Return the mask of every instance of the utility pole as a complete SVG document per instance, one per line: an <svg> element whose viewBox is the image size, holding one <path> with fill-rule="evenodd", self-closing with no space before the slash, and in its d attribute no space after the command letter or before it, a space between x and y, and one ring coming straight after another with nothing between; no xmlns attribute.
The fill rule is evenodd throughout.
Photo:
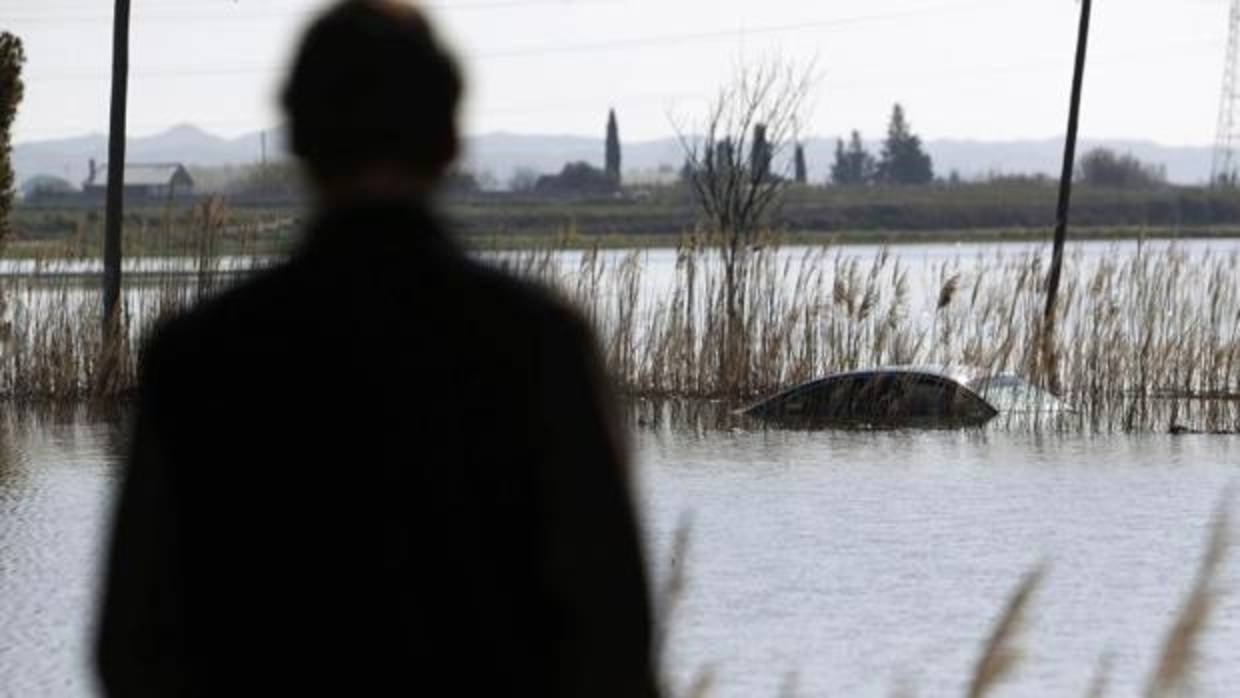
<svg viewBox="0 0 1240 698"><path fill-rule="evenodd" d="M1060 280L1064 246L1066 239L1079 119L1079 111L1087 49L1092 0L1081 0L1081 10L1068 124L1060 184L1052 258L1047 281L1047 298L1044 314L1041 341L1043 365L1048 371L1049 385L1054 393L1059 391L1058 371L1053 348L1057 296Z"/></svg>
<svg viewBox="0 0 1240 698"><path fill-rule="evenodd" d="M113 61L106 204L105 223L103 286L103 332L105 348L110 348L119 328L118 304L120 295L121 278L123 203L126 133L126 118L130 0L116 0L114 15Z"/></svg>

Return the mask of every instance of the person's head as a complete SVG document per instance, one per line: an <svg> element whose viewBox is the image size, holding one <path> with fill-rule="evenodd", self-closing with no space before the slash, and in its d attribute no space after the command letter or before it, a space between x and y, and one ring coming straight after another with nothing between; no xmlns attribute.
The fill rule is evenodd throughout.
<svg viewBox="0 0 1240 698"><path fill-rule="evenodd" d="M289 123L292 152L301 159L320 195L327 199L367 194L367 189L416 192L431 188L449 165L457 153L456 112L463 87L458 67L437 41L425 17L413 7L396 0L344 0L314 21L303 39L281 99Z"/></svg>

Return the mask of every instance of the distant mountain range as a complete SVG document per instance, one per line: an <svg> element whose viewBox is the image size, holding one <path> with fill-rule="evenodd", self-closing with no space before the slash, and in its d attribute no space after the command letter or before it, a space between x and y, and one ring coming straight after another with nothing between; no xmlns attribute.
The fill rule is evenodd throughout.
<svg viewBox="0 0 1240 698"><path fill-rule="evenodd" d="M465 167L476 172L490 172L501 185L520 167L543 173L557 172L567 161L585 161L602 166L604 147L603 137L536 135L495 133L466 138ZM936 173L943 177L954 171L967 180L993 173L1041 173L1057 177L1062 155L1062 138L1013 141L929 140L924 145L932 157ZM222 138L191 125L181 125L151 136L131 138L127 144L127 159L132 162L179 162L190 166L211 167L257 163L263 158L263 131L232 138ZM18 184L37 175L56 175L78 185L87 177L91 158L102 164L107 158L106 135L93 134L81 137L20 143L12 149ZM1148 163L1165 167L1169 181L1183 184L1203 183L1210 177L1211 148L1165 146L1150 141L1084 140L1078 152L1102 145L1132 155ZM636 177L648 176L660 168L678 170L685 157L676 138L623 143L623 167ZM826 180L836 143L835 137L806 139L805 148L812 181ZM267 156L274 160L285 156L285 139L282 130L266 131ZM866 144L877 153L877 142Z"/></svg>

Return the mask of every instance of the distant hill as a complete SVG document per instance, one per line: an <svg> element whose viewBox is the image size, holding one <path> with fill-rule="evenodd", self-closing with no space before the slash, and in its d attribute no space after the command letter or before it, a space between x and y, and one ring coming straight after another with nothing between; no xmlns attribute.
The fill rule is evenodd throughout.
<svg viewBox="0 0 1240 698"><path fill-rule="evenodd" d="M519 168L529 168L540 174L559 171L566 162L582 160L602 166L604 146L602 137L535 135L491 133L465 139L465 168L480 172L490 172L502 185ZM944 177L954 170L967 179L994 173L1039 173L1058 176L1063 140L1052 139L1012 141L930 140L925 145L933 159L936 173ZM261 159L261 134L256 132L227 140L190 125L182 125L148 137L131 138L126 148L129 161L174 161L197 166L216 166L255 163ZM54 175L79 184L87 177L89 159L107 161L106 136L94 134L74 138L18 143L13 150L18 183L38 175ZM1183 184L1204 183L1210 176L1211 148L1165 146L1149 141L1085 140L1080 145L1080 152L1102 145L1164 167L1170 181ZM678 169L685 159L679 143L674 137L655 140L623 143L623 164L625 171L652 171L662 166ZM811 179L819 183L827 178L835 146L835 137L808 138L805 143ZM284 154L282 131L268 131L268 157L277 158ZM866 144L876 153L879 144L871 142Z"/></svg>
<svg viewBox="0 0 1240 698"><path fill-rule="evenodd" d="M215 166L258 162L261 157L261 134L257 132L232 139L222 138L191 125L181 125L151 136L130 138L126 145L126 158L131 162L180 162L188 165ZM13 160L18 182L37 175L54 175L79 185L87 178L91 158L100 163L107 162L107 137L101 133L73 138L19 143L13 147ZM281 150L282 134L276 132L268 135L270 153L274 158Z"/></svg>

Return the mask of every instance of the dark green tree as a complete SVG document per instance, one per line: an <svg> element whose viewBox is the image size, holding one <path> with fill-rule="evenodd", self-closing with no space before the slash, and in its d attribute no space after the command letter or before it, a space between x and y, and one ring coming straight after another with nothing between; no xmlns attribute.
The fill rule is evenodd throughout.
<svg viewBox="0 0 1240 698"><path fill-rule="evenodd" d="M621 182L621 151L617 121L614 109L609 111L606 139L605 162L605 172L615 185Z"/></svg>
<svg viewBox="0 0 1240 698"><path fill-rule="evenodd" d="M794 179L797 184L804 184L808 181L808 176L804 148L802 144L798 143L795 147L794 154Z"/></svg>
<svg viewBox="0 0 1240 698"><path fill-rule="evenodd" d="M440 184L441 190L447 194L457 196L478 194L481 190L478 178L473 172L461 169L453 169L445 174Z"/></svg>
<svg viewBox="0 0 1240 698"><path fill-rule="evenodd" d="M539 178L534 187L535 192L553 195L605 195L614 193L616 189L615 183L605 172L585 162L573 162L565 165L558 175L545 175Z"/></svg>
<svg viewBox="0 0 1240 698"><path fill-rule="evenodd" d="M1165 168L1145 163L1130 154L1120 154L1108 148L1096 148L1091 150L1082 157L1077 167L1077 179L1086 186L1128 189L1151 189L1163 186L1166 182Z"/></svg>
<svg viewBox="0 0 1240 698"><path fill-rule="evenodd" d="M7 32L0 32L0 243L7 238L10 229L9 216L14 196L14 174L11 163L11 129L24 89L21 73L25 57L23 46L20 38Z"/></svg>
<svg viewBox="0 0 1240 698"><path fill-rule="evenodd" d="M837 140L835 159L831 169L831 180L838 185L858 185L868 183L874 178L876 166L874 158L865 148L860 135L855 129L851 134L848 145L844 144L843 140Z"/></svg>
<svg viewBox="0 0 1240 698"><path fill-rule="evenodd" d="M897 103L893 109L877 170L878 181L885 184L914 185L929 184L933 179L933 170L931 158L923 152L920 138L912 133L901 105Z"/></svg>

